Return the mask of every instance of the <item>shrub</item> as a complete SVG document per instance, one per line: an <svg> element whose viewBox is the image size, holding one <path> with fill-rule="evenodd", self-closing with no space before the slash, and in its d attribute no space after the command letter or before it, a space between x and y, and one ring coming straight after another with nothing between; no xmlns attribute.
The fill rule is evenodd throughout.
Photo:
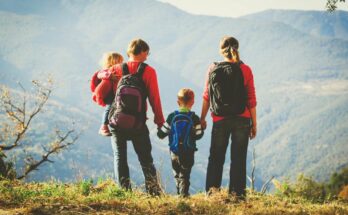
<svg viewBox="0 0 348 215"><path fill-rule="evenodd" d="M337 196L340 192L344 186L348 185L348 167L344 168L340 171L340 172L332 174L332 175L328 184L327 185L327 189L332 195Z"/></svg>
<svg viewBox="0 0 348 215"><path fill-rule="evenodd" d="M277 190L277 194L282 195L288 197L298 197L303 198L312 202L324 202L327 197L326 195L325 186L322 184L317 182L310 177L307 177L302 174L296 179L298 180L294 183L290 183L287 179L286 181L282 183L276 180L273 181L274 184Z"/></svg>
<svg viewBox="0 0 348 215"><path fill-rule="evenodd" d="M180 201L177 206L177 210L181 213L190 212L191 210L191 208L189 204L183 201Z"/></svg>
<svg viewBox="0 0 348 215"><path fill-rule="evenodd" d="M348 185L347 185L343 187L338 196L338 197L343 199L348 200Z"/></svg>
<svg viewBox="0 0 348 215"><path fill-rule="evenodd" d="M127 197L127 191L118 187L114 186L110 186L112 187L108 187L106 191L107 191L108 197L111 198L126 199Z"/></svg>
<svg viewBox="0 0 348 215"><path fill-rule="evenodd" d="M93 180L91 179L87 180L83 180L80 184L79 189L80 187L80 191L82 195L87 196L89 195L93 184Z"/></svg>
<svg viewBox="0 0 348 215"><path fill-rule="evenodd" d="M317 182L313 179L310 177L305 177L304 175L300 175L298 178L297 182L295 184L295 192L300 196L313 202L322 202L324 201L326 197L325 186L322 184Z"/></svg>

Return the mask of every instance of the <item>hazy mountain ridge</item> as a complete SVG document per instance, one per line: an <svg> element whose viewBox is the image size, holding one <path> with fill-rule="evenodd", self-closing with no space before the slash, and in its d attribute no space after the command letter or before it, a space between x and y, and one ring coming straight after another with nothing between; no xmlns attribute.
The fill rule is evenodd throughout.
<svg viewBox="0 0 348 215"><path fill-rule="evenodd" d="M316 11L309 11L303 14L303 11L297 10L287 11L289 10L267 10L262 12L250 15L244 16L244 18L254 20L258 20L262 22L280 22L291 26L304 32L310 33L311 35L315 36L340 39L347 40L348 36L348 16L347 12L343 11L337 11L333 13Z"/></svg>
<svg viewBox="0 0 348 215"><path fill-rule="evenodd" d="M75 161L76 167L84 171L83 176L97 176L105 172L112 172L112 157L109 139L97 136L97 130L103 109L92 103L88 80L94 71L98 69L98 61L104 51L115 50L126 56L125 50L130 38L141 37L150 43L151 53L148 63L157 69L165 115L176 108L176 93L180 87L189 86L196 91L195 111L200 114L202 88L206 70L211 62L221 60L218 51L219 40L224 35L234 35L239 39L242 60L253 68L257 91L259 120L259 133L257 139L250 143L250 149L255 146L257 157L257 172L260 179L266 180L270 175L295 177L299 171L313 174L320 180L326 179L333 170L348 162L344 156L348 151L345 134L347 114L344 110L347 105L346 89L348 76L348 41L343 37L348 30L347 26L342 24L348 16L347 12L338 11L334 20L326 12L296 11L268 11L240 18L225 18L192 15L181 11L169 5L150 0L134 1L75 1L46 1L42 8L39 1L30 2L16 1L0 3L0 22L3 29L0 33L0 57L1 73L1 83L11 85L15 79L23 82L46 73L52 73L57 83L53 97L58 103L79 108L84 116L78 116L79 120L91 125L74 149L60 157L56 165L49 167L57 178L68 164ZM192 178L193 189L202 189L204 185L204 175L209 152L210 127L204 137L198 144L198 150ZM158 166L163 165L163 177L171 176L167 142L157 140L155 126L150 122L151 137L154 143L154 157ZM320 20L311 17L326 17L336 31L328 36L318 30L326 26ZM139 165L136 159L131 159L132 179L142 182L141 172L136 171ZM338 83L341 87L328 94L324 92ZM41 179L46 174L40 173L34 179ZM224 165L226 169L224 183L226 183L228 165ZM69 173L63 179L75 178ZM308 22L312 28L308 29L304 27ZM172 178L168 177L169 182L173 185ZM225 160L229 162L229 154Z"/></svg>

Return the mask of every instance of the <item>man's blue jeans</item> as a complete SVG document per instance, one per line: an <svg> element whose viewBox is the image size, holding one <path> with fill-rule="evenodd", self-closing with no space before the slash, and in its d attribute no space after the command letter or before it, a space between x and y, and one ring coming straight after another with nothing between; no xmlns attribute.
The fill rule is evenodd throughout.
<svg viewBox="0 0 348 215"><path fill-rule="evenodd" d="M210 188L220 188L226 151L229 143L229 139L231 138L231 152L230 173L229 194L234 193L238 196L245 196L246 180L246 167L247 149L249 140L250 126L250 118L237 117L230 117L214 123L212 131L210 153L207 172L206 183L206 191L209 192Z"/></svg>
<svg viewBox="0 0 348 215"><path fill-rule="evenodd" d="M111 135L111 140L114 156L114 168L115 176L118 175L118 181L121 187L128 190L131 190L131 187L129 169L127 159L127 140L131 140L133 144L134 149L138 157L139 162L140 162L145 179L145 187L147 192L152 195L159 195L161 191L157 179L157 175L155 167L153 163L153 159L151 153L152 148L149 136L149 132L147 127L145 126L144 130L136 133L126 133L118 131L111 129L112 137Z"/></svg>

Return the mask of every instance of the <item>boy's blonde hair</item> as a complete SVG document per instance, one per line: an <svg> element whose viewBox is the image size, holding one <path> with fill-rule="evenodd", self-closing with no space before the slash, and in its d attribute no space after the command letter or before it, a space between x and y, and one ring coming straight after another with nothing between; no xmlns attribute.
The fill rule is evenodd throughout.
<svg viewBox="0 0 348 215"><path fill-rule="evenodd" d="M180 89L177 95L178 99L178 101L184 105L188 104L188 103L194 99L194 94L193 90L192 90L188 88L183 88L181 89Z"/></svg>
<svg viewBox="0 0 348 215"><path fill-rule="evenodd" d="M100 64L103 69L106 69L111 67L116 64L118 64L123 62L123 56L121 54L114 52L106 52L108 53L104 53L102 59L100 60Z"/></svg>

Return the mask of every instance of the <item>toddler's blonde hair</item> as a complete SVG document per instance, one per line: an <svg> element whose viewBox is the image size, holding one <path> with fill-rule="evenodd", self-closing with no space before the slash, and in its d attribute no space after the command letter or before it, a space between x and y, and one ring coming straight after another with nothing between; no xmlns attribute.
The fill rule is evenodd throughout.
<svg viewBox="0 0 348 215"><path fill-rule="evenodd" d="M181 89L180 89L177 95L178 101L179 101L184 105L188 104L188 103L194 99L194 94L193 90L192 90L188 88L183 88Z"/></svg>
<svg viewBox="0 0 348 215"><path fill-rule="evenodd" d="M123 62L123 56L121 54L114 52L106 52L108 53L104 53L102 59L100 60L100 64L103 69L106 69L111 67L116 64L118 64Z"/></svg>

